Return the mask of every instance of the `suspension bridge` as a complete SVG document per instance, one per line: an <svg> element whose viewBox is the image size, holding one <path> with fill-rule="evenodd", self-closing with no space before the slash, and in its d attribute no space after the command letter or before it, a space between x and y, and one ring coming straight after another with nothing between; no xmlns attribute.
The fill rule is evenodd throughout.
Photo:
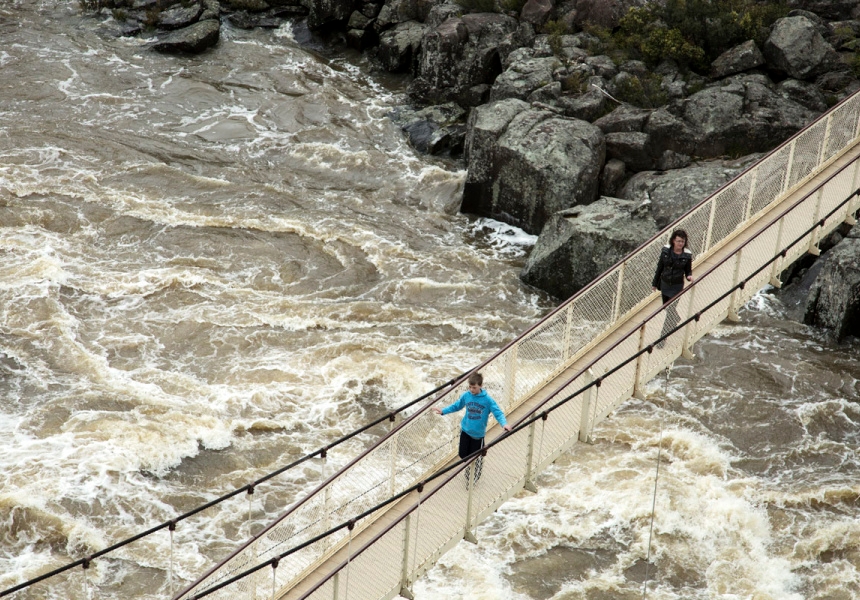
<svg viewBox="0 0 860 600"><path fill-rule="evenodd" d="M588 441L593 428L631 396L642 397L647 382L680 356L692 357L695 342L724 319L737 320L739 308L766 285L780 286L781 271L806 253L818 254L818 242L843 223L853 224L860 202L860 93L836 106L691 210L476 368L483 373L486 390L497 400L515 429L504 436L497 426L489 430L483 456L483 475L478 482L463 475L478 456L460 462L456 454L460 419L439 417L429 409L453 402L466 388L466 374L452 380L424 399L390 415L391 429L357 456L347 455L347 446L329 447L314 454L322 466L319 485L191 583L175 591L172 546L175 520L144 533L170 529L169 584L161 587L165 598L364 600L412 596L412 584L448 550L464 540L475 541L475 528L505 501L524 489L535 490L535 476L573 445ZM674 228L684 228L694 253L694 282L665 306L650 286L659 251ZM96 554L69 565L89 568ZM0 594L13 594L33 582L27 582ZM254 493L254 484L231 493Z"/></svg>

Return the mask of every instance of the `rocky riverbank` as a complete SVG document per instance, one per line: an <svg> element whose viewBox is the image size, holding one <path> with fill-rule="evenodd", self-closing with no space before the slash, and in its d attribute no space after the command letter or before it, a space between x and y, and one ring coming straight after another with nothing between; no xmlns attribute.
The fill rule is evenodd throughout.
<svg viewBox="0 0 860 600"><path fill-rule="evenodd" d="M860 0L791 0L782 4L748 0L744 14L706 13L726 2L619 0L357 0L81 0L84 8L104 19L105 34L151 36L153 51L198 53L217 43L223 19L238 27L269 27L300 18L312 30L332 32L351 46L367 54L379 69L410 74L410 104L391 113L417 151L462 158L468 171L460 210L508 222L540 237L521 279L560 298L568 297L650 237L844 97L860 88ZM809 286L807 321L836 327L841 336L856 333L844 318L860 307L860 287L844 276L823 277ZM843 298L842 320L820 315L830 296ZM859 260L834 247L827 264Z"/></svg>

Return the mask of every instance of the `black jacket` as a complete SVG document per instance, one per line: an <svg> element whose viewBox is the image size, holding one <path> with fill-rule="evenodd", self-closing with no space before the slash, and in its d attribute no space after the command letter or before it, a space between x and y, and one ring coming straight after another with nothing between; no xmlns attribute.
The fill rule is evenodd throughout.
<svg viewBox="0 0 860 600"><path fill-rule="evenodd" d="M676 255L668 245L662 248L652 286L661 290L667 287L674 287L679 285L683 285L684 278L692 275L691 265L692 263L692 253L686 247L680 255Z"/></svg>

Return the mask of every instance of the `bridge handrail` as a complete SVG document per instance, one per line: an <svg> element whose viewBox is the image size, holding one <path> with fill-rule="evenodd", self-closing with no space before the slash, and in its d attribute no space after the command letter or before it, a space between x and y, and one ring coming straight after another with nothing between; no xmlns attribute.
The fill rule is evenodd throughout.
<svg viewBox="0 0 860 600"><path fill-rule="evenodd" d="M353 459L251 539L174 597L179 599L208 584L227 578L263 557L273 555L287 542L297 543L327 529L332 520L346 512L357 513L413 485L453 456L458 426L450 420L429 419L427 409L465 390L462 379L417 411L368 450ZM610 328L653 297L650 284L653 267L669 228L663 230L478 367L484 374L486 387L507 413L599 341ZM688 231L691 246L699 251L699 261L733 236L739 226L764 210L849 146L857 137L860 124L860 95L854 94L823 115L742 174L684 214L674 225ZM281 566L285 581L300 577L305 570L347 539L343 536L328 547L293 559L289 569Z"/></svg>

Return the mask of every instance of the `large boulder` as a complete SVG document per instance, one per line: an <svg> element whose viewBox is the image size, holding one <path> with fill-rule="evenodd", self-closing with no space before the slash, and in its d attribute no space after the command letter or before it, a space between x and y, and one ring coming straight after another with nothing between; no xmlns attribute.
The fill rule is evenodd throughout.
<svg viewBox="0 0 860 600"><path fill-rule="evenodd" d="M443 0L386 0L377 17L376 26L378 30L382 30L394 25L408 21L417 21L422 23L426 21L432 8L436 5L441 3Z"/></svg>
<svg viewBox="0 0 860 600"><path fill-rule="evenodd" d="M799 15L780 19L776 22L764 46L764 55L770 65L786 73L796 79L810 79L834 67L838 62L838 56L833 48L822 36L817 25L807 17Z"/></svg>
<svg viewBox="0 0 860 600"><path fill-rule="evenodd" d="M436 104L453 101L463 106L475 106L484 100L484 94L475 90L478 86L492 84L502 71L502 59L498 48L506 38L517 30L519 25L516 19L506 15L491 13L476 13L448 19L424 36L417 76L410 85L409 92L416 101L426 104Z"/></svg>
<svg viewBox="0 0 860 600"><path fill-rule="evenodd" d="M665 227L746 169L761 156L753 155L736 161L715 161L701 162L689 167L667 171L646 171L635 174L626 183L618 195L639 205L647 205L658 227Z"/></svg>
<svg viewBox="0 0 860 600"><path fill-rule="evenodd" d="M308 3L309 12L307 20L308 27L312 29L316 29L328 24L347 21L357 6L354 0L313 0Z"/></svg>
<svg viewBox="0 0 860 600"><path fill-rule="evenodd" d="M426 26L415 21L405 21L386 31L381 35L376 55L383 67L390 72L414 72L417 68L418 56L422 38L426 30Z"/></svg>
<svg viewBox="0 0 860 600"><path fill-rule="evenodd" d="M848 335L860 336L860 228L854 227L844 239L823 255L818 261L821 265L820 270L811 287L806 304L805 321L810 324L826 327L834 330L839 340Z"/></svg>
<svg viewBox="0 0 860 600"><path fill-rule="evenodd" d="M711 65L711 75L716 78L721 78L762 66L765 62L764 56L753 40L749 40L728 50L715 59Z"/></svg>
<svg viewBox="0 0 860 600"><path fill-rule="evenodd" d="M794 9L800 9L812 12L825 19L832 20L838 20L855 19L860 18L860 0L787 0L787 6Z"/></svg>
<svg viewBox="0 0 860 600"><path fill-rule="evenodd" d="M550 110L530 108L519 112L512 118L498 139L488 147L477 148L475 134L468 135L469 169L461 211L485 215L522 228L529 233L538 234L550 216L557 211L580 204L588 204L597 198L600 172L605 159L604 136L598 128L584 121L564 117ZM473 173L472 159L478 162ZM487 142L489 136L481 136Z"/></svg>
<svg viewBox="0 0 860 600"><path fill-rule="evenodd" d="M817 117L817 113L779 93L773 84L764 74L745 74L730 77L687 98L683 103L682 116L691 128L695 128L695 137L690 139L696 150L695 154L702 157L713 157L729 154L740 155L771 150Z"/></svg>
<svg viewBox="0 0 860 600"><path fill-rule="evenodd" d="M220 21L215 19L199 21L187 27L173 31L160 37L150 46L154 50L164 53L183 53L190 54L199 53L217 44L220 36Z"/></svg>
<svg viewBox="0 0 860 600"><path fill-rule="evenodd" d="M561 62L556 57L541 57L539 58L528 58L516 61L496 78L490 92L490 101L492 102L509 98L527 99L532 92L553 82L553 72L561 66Z"/></svg>
<svg viewBox="0 0 860 600"><path fill-rule="evenodd" d="M603 197L592 204L567 209L554 214L546 224L520 275L524 282L543 290L560 299L564 299L574 294L654 235L659 229L648 211L642 210L639 202Z"/></svg>

